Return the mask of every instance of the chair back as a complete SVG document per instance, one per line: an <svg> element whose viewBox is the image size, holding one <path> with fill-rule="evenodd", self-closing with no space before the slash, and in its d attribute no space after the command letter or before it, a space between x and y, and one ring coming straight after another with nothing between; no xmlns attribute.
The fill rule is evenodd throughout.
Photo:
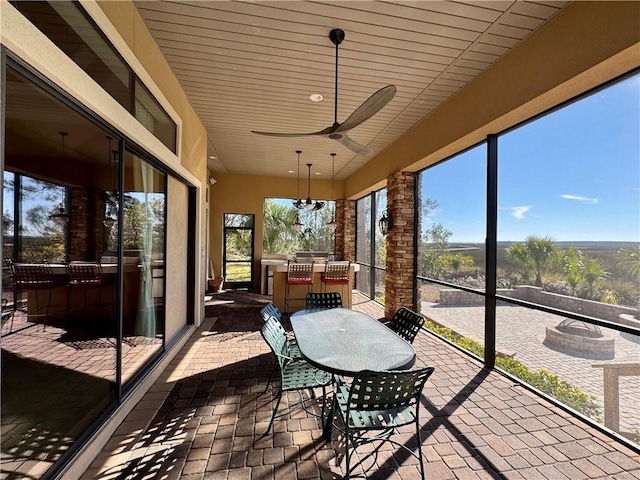
<svg viewBox="0 0 640 480"><path fill-rule="evenodd" d="M282 315L278 308L277 308L273 302L270 302L262 308L260 312L262 318L265 322L271 317L275 317L278 321L282 322Z"/></svg>
<svg viewBox="0 0 640 480"><path fill-rule="evenodd" d="M339 292L308 292L305 298L306 302L305 309L323 309L342 308L342 300Z"/></svg>
<svg viewBox="0 0 640 480"><path fill-rule="evenodd" d="M397 310L390 321L387 325L390 329L410 343L413 343L416 336L424 324L425 320L423 316L405 307L402 307Z"/></svg>
<svg viewBox="0 0 640 480"><path fill-rule="evenodd" d="M283 368L286 359L289 355L286 333L282 325L275 317L271 316L264 323L261 330L262 335L276 357L281 368Z"/></svg>
<svg viewBox="0 0 640 480"><path fill-rule="evenodd" d="M348 282L349 280L350 261L343 261L339 262L328 262L325 266L325 270L323 276L325 283L331 283Z"/></svg>
<svg viewBox="0 0 640 480"><path fill-rule="evenodd" d="M11 266L12 280L14 285L19 288L33 289L42 288L51 288L55 283L55 278L50 268L47 264L28 264L12 263Z"/></svg>
<svg viewBox="0 0 640 480"><path fill-rule="evenodd" d="M402 408L419 404L419 399L423 388L427 380L434 370L433 366L427 366L416 370L375 372L367 370L359 372L354 378L349 391L347 410L384 410L394 408Z"/></svg>
<svg viewBox="0 0 640 480"><path fill-rule="evenodd" d="M70 285L83 285L88 286L101 284L104 278L101 266L96 263L78 263L72 262L66 265Z"/></svg>
<svg viewBox="0 0 640 480"><path fill-rule="evenodd" d="M289 261L287 268L287 283L313 283L313 262L309 263L297 263Z"/></svg>

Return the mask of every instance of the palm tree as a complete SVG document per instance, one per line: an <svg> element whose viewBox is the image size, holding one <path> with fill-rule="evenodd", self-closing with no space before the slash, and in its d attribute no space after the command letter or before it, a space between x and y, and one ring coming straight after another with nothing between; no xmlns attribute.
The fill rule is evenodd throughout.
<svg viewBox="0 0 640 480"><path fill-rule="evenodd" d="M640 247L629 247L619 251L620 255L619 266L624 269L627 273L635 277L637 289L637 295L638 299L637 310L635 317L640 319Z"/></svg>
<svg viewBox="0 0 640 480"><path fill-rule="evenodd" d="M264 206L264 233L263 247L265 253L293 253L300 249L300 235L293 230L293 224L296 222L298 213L295 208L274 202L273 200L267 199Z"/></svg>
<svg viewBox="0 0 640 480"><path fill-rule="evenodd" d="M542 237L530 236L525 239L524 248L527 256L530 260L535 274L535 285L542 288L543 284L542 279L544 274L553 266L556 261L557 252L557 248L553 240L549 237Z"/></svg>
<svg viewBox="0 0 640 480"><path fill-rule="evenodd" d="M565 275L565 277L571 288L571 295L576 296L577 287L582 277L582 270L584 266L583 261L582 253L574 247L569 247L564 253L562 260L562 269Z"/></svg>
<svg viewBox="0 0 640 480"><path fill-rule="evenodd" d="M524 244L520 243L516 243L507 248L507 259L512 263L521 269L522 279L525 283L529 281L530 275L530 271L531 267L530 260L526 252Z"/></svg>
<svg viewBox="0 0 640 480"><path fill-rule="evenodd" d="M606 277L608 273L607 273L603 264L599 259L585 257L583 260L582 277L587 285L587 290L586 295L587 299L592 299L594 286L595 282Z"/></svg>

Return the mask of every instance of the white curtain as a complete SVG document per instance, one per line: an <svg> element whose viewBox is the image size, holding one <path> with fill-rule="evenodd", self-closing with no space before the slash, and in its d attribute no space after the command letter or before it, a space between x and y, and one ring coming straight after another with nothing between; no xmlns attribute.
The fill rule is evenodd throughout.
<svg viewBox="0 0 640 480"><path fill-rule="evenodd" d="M134 179L136 187L141 187L144 195L144 205L146 213L143 226L141 261L141 279L138 312L136 326L136 335L148 337L156 337L156 318L153 291L152 258L153 234L153 218L152 204L154 180L154 170L152 166L134 155Z"/></svg>

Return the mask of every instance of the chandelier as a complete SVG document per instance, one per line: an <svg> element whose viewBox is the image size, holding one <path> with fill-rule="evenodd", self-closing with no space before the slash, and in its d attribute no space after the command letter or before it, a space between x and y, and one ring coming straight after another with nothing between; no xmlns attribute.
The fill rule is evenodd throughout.
<svg viewBox="0 0 640 480"><path fill-rule="evenodd" d="M65 195L66 187L63 187L61 195L60 202L58 206L54 208L49 217L51 219L59 225L63 227L68 224L69 220L69 215L66 213L64 204L65 202ZM62 154L63 164L62 169L63 183L67 182L66 181L66 169L65 146L65 139L68 134L69 133L61 131L60 133L62 140Z"/></svg>
<svg viewBox="0 0 640 480"><path fill-rule="evenodd" d="M293 206L298 209L299 209L303 208L304 204L301 199L300 196L300 154L303 152L300 150L296 150L297 158L297 195L296 200L293 201ZM298 222L299 224L299 219Z"/></svg>
<svg viewBox="0 0 640 480"><path fill-rule="evenodd" d="M332 159L332 168L331 193L331 197L334 201L334 206L335 204L334 193L334 188L335 166L335 159L336 153L331 153ZM335 214L335 205L334 209L332 213L332 217L330 221L325 226L331 230L336 230Z"/></svg>
<svg viewBox="0 0 640 480"><path fill-rule="evenodd" d="M308 172L308 195L306 200L304 203L304 208L309 211L315 211L319 210L325 206L325 202L317 201L313 202L310 196L310 180L311 168L312 164L307 162Z"/></svg>

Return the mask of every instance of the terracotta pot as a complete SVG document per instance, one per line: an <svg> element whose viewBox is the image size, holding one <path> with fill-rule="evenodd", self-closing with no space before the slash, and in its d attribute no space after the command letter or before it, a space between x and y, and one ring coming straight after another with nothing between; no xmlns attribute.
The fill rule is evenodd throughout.
<svg viewBox="0 0 640 480"><path fill-rule="evenodd" d="M217 277L219 278L210 279L208 280L210 293L211 292L216 293L221 291L222 289L223 281L223 277Z"/></svg>

